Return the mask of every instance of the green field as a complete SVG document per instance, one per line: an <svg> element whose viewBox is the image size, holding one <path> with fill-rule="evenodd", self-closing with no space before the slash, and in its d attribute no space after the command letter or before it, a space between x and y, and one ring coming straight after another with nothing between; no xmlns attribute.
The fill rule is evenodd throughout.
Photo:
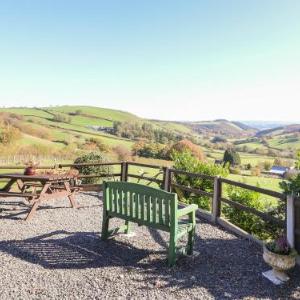
<svg viewBox="0 0 300 300"><path fill-rule="evenodd" d="M205 145L211 141L211 136L204 132L196 133L185 123L142 119L130 113L111 109L82 106L59 106L39 109L37 108L1 108L0 112L12 113L22 116L18 121L18 127L22 132L22 136L17 145L12 146L15 152L20 148L25 147L40 148L44 151L49 150L59 153L64 152L68 154L71 163L81 150L80 146L83 145L92 138L99 140L104 144L110 148L106 154L109 158L115 160L116 156L115 157L112 150L116 145L121 145L130 150L135 141L123 138L100 131L96 131L88 127L97 126L112 127L114 121L119 121L144 122L152 124L154 128L163 129L168 130L183 135L188 134L202 141L204 146L202 146L208 161L213 162L223 158L224 150L211 149L210 146ZM281 135L273 135L267 138L268 145L275 148L285 149L289 147L296 148L300 148L300 140L293 135L289 134L285 134L281 131L275 133ZM230 175L229 178L235 180L244 182L253 185L258 185L265 188L280 191L279 185L280 179L237 175ZM241 128L230 122L221 120L217 121L197 122L193 124L201 127L203 131L206 128L219 130L224 128L229 130L230 135L239 132L244 133ZM250 164L254 167L267 161L273 163L275 158L270 156L240 152L241 162L242 165ZM246 146L251 149L267 149L267 146L263 145L260 139L256 138L258 141L241 144L237 146ZM171 162L152 159L138 158L138 161L149 164L170 165ZM242 136L236 139L231 136L227 139L229 143L234 143L235 140L248 140ZM64 116L66 121L59 122L54 119L57 114ZM149 169L149 176L154 175L155 170ZM134 172L141 172L141 168L135 167ZM44 160L52 162L46 156Z"/></svg>

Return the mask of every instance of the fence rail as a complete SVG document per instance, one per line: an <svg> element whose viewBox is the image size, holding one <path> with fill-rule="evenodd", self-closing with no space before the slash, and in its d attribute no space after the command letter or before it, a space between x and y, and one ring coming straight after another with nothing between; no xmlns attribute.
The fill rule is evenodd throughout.
<svg viewBox="0 0 300 300"><path fill-rule="evenodd" d="M156 184L161 188L167 191L183 192L187 195L196 195L205 197L210 200L210 211L199 210L199 213L213 222L226 227L235 226L222 217L222 205L233 207L239 211L255 215L264 221L272 224L286 230L286 213L282 219L273 216L267 212L258 210L252 207L247 206L232 199L227 199L224 193L224 185L229 185L256 192L265 195L273 197L281 201L286 202L286 196L278 192L219 177L200 174L160 166L134 162L107 162L105 163L90 163L68 164L56 164L52 166L39 166L38 170L49 170L71 168L75 168L79 169L92 166L112 167L113 171L99 174L79 174L79 178L85 182L80 185L85 191L101 191L102 185L98 183L91 183L87 180L94 178L99 180L102 178L114 178L114 180L129 181L136 180L143 183L148 182L148 184ZM300 251L300 198L295 201L295 220L295 243ZM181 184L178 178L186 177L194 179L199 179L200 182L204 181L210 183L211 189L207 190L203 190L196 186L190 186ZM13 166L0 166L0 170L22 170L26 166ZM132 169L133 166L136 172L136 167L145 168L152 171L150 176L148 171L138 175ZM238 232L251 237L250 234L242 231Z"/></svg>

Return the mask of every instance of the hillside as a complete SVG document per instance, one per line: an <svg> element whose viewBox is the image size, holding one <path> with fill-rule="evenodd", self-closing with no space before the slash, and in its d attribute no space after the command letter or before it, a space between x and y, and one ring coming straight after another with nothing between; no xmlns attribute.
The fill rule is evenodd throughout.
<svg viewBox="0 0 300 300"><path fill-rule="evenodd" d="M56 107L32 108L0 108L0 115L3 126L3 121L20 130L22 137L15 146L8 149L2 148L3 153L8 150L14 153L34 152L51 153L70 153L75 154L81 151L92 149L99 143L111 148L121 145L130 150L137 139L151 140L155 138L157 142L165 144L180 139L187 138L201 145L204 151L212 158L220 158L221 153L228 147L235 147L239 152L254 155L262 155L262 160L268 156L273 160L275 156L282 156L286 158L293 158L296 150L300 148L300 125L290 125L259 131L241 122L232 122L224 119L211 121L187 122L164 121L143 119L133 114L124 111L86 106L60 106ZM115 122L121 124L121 131L116 132L113 127Z"/></svg>
<svg viewBox="0 0 300 300"><path fill-rule="evenodd" d="M227 120L217 120L213 121L209 121L195 122L187 123L193 130L202 135L205 134L214 135L218 135L226 137L232 137L230 138L237 137L235 138L250 136L256 133L256 130L240 122L231 122Z"/></svg>

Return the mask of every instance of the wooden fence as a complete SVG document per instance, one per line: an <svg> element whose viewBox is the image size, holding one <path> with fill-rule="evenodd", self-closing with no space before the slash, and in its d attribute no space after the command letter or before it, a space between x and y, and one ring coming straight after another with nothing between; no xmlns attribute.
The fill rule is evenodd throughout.
<svg viewBox="0 0 300 300"><path fill-rule="evenodd" d="M183 171L156 165L151 165L132 162L110 162L108 163L61 164L52 166L41 166L37 168L43 170L56 169L61 170L73 168L79 168L91 166L100 166L104 168L102 174L88 174L90 175L79 174L79 179L97 178L102 179L128 181L137 181L146 184L156 184L161 188L167 191L184 192L194 195L204 196L210 199L210 211L199 209L198 213L208 220L234 231L236 233L259 242L259 241L250 234L242 230L224 218L222 214L222 206L228 206L233 207L239 211L243 211L256 216L262 220L280 228L286 232L286 212L282 218L275 217L268 212L258 210L227 198L224 194L224 185L229 185L256 192L265 195L273 197L281 201L286 205L286 197L284 194L254 186L234 181L219 177L210 176ZM212 188L209 190L202 190L196 186L189 186L180 184L176 178L183 176L190 178L205 180L210 183ZM300 251L300 200L296 200L294 206L298 208L295 214L296 221L294 230L295 238L295 244ZM85 191L101 191L101 184L97 183L84 183L79 186ZM25 166L0 166L0 170L22 170ZM137 169L144 168L152 172L142 171L137 173Z"/></svg>

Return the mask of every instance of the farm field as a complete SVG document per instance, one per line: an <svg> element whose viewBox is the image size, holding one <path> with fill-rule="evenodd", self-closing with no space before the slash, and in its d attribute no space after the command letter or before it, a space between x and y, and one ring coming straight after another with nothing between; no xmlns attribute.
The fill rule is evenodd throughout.
<svg viewBox="0 0 300 300"><path fill-rule="evenodd" d="M222 120L188 123L143 119L131 113L111 109L81 106L60 106L45 108L1 108L0 113L9 113L19 116L16 120L17 127L21 130L22 136L15 145L11 146L12 151L19 152L23 149L49 152L48 158L45 154L39 163L46 165L52 165L56 162L65 161L65 156L54 155L51 153L69 153L68 163L72 161L85 150L84 146L91 140L99 141L109 149L106 155L109 160L116 161L116 156L113 152L113 148L120 145L130 151L136 140L94 130L90 126L107 127L112 127L114 122L133 122L150 124L156 129L170 131L183 136L187 135L201 142L203 150L209 163L223 158L224 150L212 149L209 144L217 132L228 135L227 141L233 145L235 140L246 142L236 146L246 146L250 149L260 149L265 150L269 148L256 137L254 142L248 142L244 135L251 134L252 130L237 123ZM295 148L300 148L300 139L290 134L284 134L284 130L273 130L266 140L269 146L280 149ZM280 179L250 176L236 175L230 174L229 178L236 181L240 181L252 185L258 185L264 188L280 191L279 183ZM275 157L253 153L239 152L242 166L249 164L254 167L265 162L274 163ZM170 166L171 162L158 159L135 157L136 162L166 166ZM134 175L147 171L147 176L157 175L157 171L150 168L130 167ZM285 159L293 164L294 159ZM62 119L57 122L57 115ZM238 134L242 135L234 138ZM51 159L51 155L56 158Z"/></svg>

